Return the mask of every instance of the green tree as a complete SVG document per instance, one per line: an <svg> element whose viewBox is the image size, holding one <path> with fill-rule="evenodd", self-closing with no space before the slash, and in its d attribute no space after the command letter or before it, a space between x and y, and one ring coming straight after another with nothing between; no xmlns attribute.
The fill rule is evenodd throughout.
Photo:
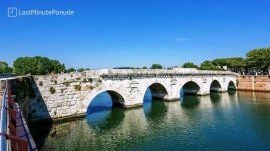
<svg viewBox="0 0 270 151"><path fill-rule="evenodd" d="M245 59L240 57L234 57L232 58L218 58L213 60L212 63L213 65L218 66L221 68L223 68L225 66L232 71L237 72L245 70L246 64Z"/></svg>
<svg viewBox="0 0 270 151"><path fill-rule="evenodd" d="M223 67L224 66L228 66L228 58L216 58L218 59L214 59L212 62L213 65Z"/></svg>
<svg viewBox="0 0 270 151"><path fill-rule="evenodd" d="M68 73L77 71L73 68L70 68L65 71Z"/></svg>
<svg viewBox="0 0 270 151"><path fill-rule="evenodd" d="M34 75L43 75L48 74L52 72L56 73L60 73L61 71L65 69L64 65L59 62L60 61L55 60L51 60L46 57L36 56L34 57L20 57L15 60L13 64L15 71L16 74L23 75L29 73L30 73Z"/></svg>
<svg viewBox="0 0 270 151"><path fill-rule="evenodd" d="M13 69L11 67L10 68L6 62L0 61L0 73L12 73Z"/></svg>
<svg viewBox="0 0 270 151"><path fill-rule="evenodd" d="M183 68L198 68L198 66L191 62L187 62L183 64L182 67Z"/></svg>
<svg viewBox="0 0 270 151"><path fill-rule="evenodd" d="M236 72L244 71L246 67L246 60L243 58L239 57L235 57L233 58L228 58L228 65L227 65L230 70Z"/></svg>
<svg viewBox="0 0 270 151"><path fill-rule="evenodd" d="M266 48L264 48L254 49L250 51L246 54L246 62L247 68L253 70L262 71L266 72L268 69L270 65L270 47Z"/></svg>
<svg viewBox="0 0 270 151"><path fill-rule="evenodd" d="M212 62L212 61L207 60L202 63L201 64L199 68L201 70L221 70L221 68L215 66Z"/></svg>
<svg viewBox="0 0 270 151"><path fill-rule="evenodd" d="M148 69L145 65L142 69Z"/></svg>
<svg viewBox="0 0 270 151"><path fill-rule="evenodd" d="M65 65L60 63L58 60L52 60L50 61L52 68L50 72L59 73L60 73L65 70Z"/></svg>
<svg viewBox="0 0 270 151"><path fill-rule="evenodd" d="M41 75L49 73L52 69L52 67L48 58L39 56L35 56L37 57L23 57L17 58L14 62L15 73L20 74L18 75L23 75L29 73L37 75Z"/></svg>
<svg viewBox="0 0 270 151"><path fill-rule="evenodd" d="M76 71L81 72L85 71L85 69L84 68L80 68Z"/></svg>
<svg viewBox="0 0 270 151"><path fill-rule="evenodd" d="M154 64L149 68L152 69L163 69L163 67L159 64Z"/></svg>

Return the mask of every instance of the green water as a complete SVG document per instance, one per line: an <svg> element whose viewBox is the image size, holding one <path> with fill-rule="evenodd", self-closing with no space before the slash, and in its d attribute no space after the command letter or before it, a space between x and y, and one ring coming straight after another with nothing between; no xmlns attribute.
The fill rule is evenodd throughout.
<svg viewBox="0 0 270 151"><path fill-rule="evenodd" d="M145 97L144 107L129 110L125 110L121 108L110 108L110 103L106 102L107 95L101 95L94 99L98 105L91 105L88 111L86 118L66 123L50 125L39 125L34 127L33 135L40 149L45 151L50 150L111 150L225 150L270 150L270 93L236 92L229 93L213 93L209 96L184 96L180 101L170 102L166 102L155 100L151 101L150 97Z"/></svg>

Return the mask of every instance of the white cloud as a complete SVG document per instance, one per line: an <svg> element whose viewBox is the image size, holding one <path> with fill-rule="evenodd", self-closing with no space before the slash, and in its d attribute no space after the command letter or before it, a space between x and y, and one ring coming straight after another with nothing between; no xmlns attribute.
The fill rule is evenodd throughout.
<svg viewBox="0 0 270 151"><path fill-rule="evenodd" d="M189 41L191 39L185 38L176 38L175 40L179 42Z"/></svg>

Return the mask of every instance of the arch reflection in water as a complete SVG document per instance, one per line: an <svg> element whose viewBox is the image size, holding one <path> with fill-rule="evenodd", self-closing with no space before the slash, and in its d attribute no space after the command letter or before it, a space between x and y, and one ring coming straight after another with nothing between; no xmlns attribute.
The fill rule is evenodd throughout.
<svg viewBox="0 0 270 151"><path fill-rule="evenodd" d="M195 95L184 94L184 97L181 97L180 100L181 106L184 108L196 108L200 103L200 97Z"/></svg>
<svg viewBox="0 0 270 151"><path fill-rule="evenodd" d="M210 99L213 104L216 104L220 102L221 98L221 95L223 94L216 92L211 92L210 95Z"/></svg>
<svg viewBox="0 0 270 151"><path fill-rule="evenodd" d="M210 102L210 96L205 96L199 97L200 103L196 108L191 109L180 106L179 102L171 102L165 103L168 111L162 121L153 121L149 118L145 118L142 107L132 110L125 110L125 115L123 119L116 128L97 132L88 126L85 120L69 122L65 125L72 125L68 128L68 132L63 135L57 135L57 137L47 137L41 150L99 150L163 150L219 150L265 150L270 147L270 120L269 116L270 112L270 94L261 94L249 92L239 92L240 98L237 92L234 98L226 93L221 93L221 99L217 106ZM181 102L188 103L189 100L185 100L181 99ZM197 96L187 96L193 99ZM256 100L252 99L255 95Z"/></svg>
<svg viewBox="0 0 270 151"><path fill-rule="evenodd" d="M233 90L229 89L228 92L228 94L234 96L236 94L236 90Z"/></svg>
<svg viewBox="0 0 270 151"><path fill-rule="evenodd" d="M102 92L93 99L87 110L86 118L87 122L93 129L98 130L105 130L110 129L116 127L120 123L124 116L124 112L123 108L117 106L113 106L113 100L112 96L108 93L106 92Z"/></svg>
<svg viewBox="0 0 270 151"><path fill-rule="evenodd" d="M165 116L167 109L165 105L163 100L154 99L153 100L151 88L152 87L148 88L146 92L145 92L143 104L143 110L145 114L146 117L151 120L161 120Z"/></svg>

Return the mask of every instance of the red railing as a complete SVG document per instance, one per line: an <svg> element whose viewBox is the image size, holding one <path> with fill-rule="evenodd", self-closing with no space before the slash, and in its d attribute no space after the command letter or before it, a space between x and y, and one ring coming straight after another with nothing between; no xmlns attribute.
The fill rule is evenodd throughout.
<svg viewBox="0 0 270 151"><path fill-rule="evenodd" d="M8 94L3 96L2 108L1 115L3 111L4 112L5 112L6 117L2 117L2 114L1 117L4 118L0 121L2 122L2 120L6 120L3 123L7 123L1 126L5 129L1 130L0 135L5 137L2 144L2 141L1 144L1 151L6 151L10 150L15 151L27 151L38 150L35 148L34 150L30 141L27 133L28 133L25 128L26 123L25 122L21 112L16 102L14 102L12 98L10 86L10 81L5 81L9 83L6 84L7 87L4 94ZM18 136L22 135L22 133L27 137Z"/></svg>
<svg viewBox="0 0 270 151"><path fill-rule="evenodd" d="M18 138L14 136L10 135L3 133L5 134L0 133L0 135L4 135L5 136L8 141L9 139L11 150L14 151L28 151L28 141ZM7 147L6 150L9 150Z"/></svg>

